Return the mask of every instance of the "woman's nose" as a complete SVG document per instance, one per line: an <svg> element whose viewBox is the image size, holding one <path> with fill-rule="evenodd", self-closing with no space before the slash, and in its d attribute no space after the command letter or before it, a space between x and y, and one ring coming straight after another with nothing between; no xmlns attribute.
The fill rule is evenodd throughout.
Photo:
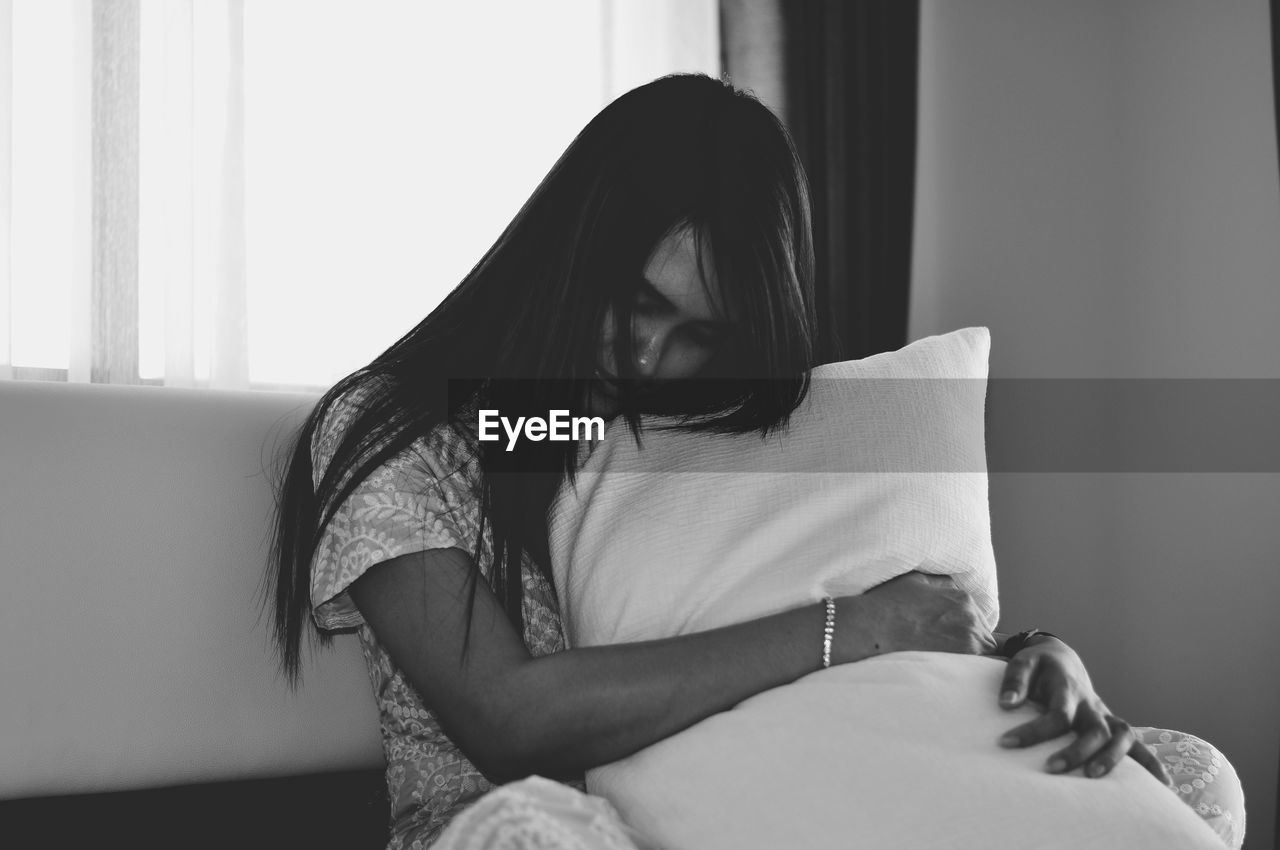
<svg viewBox="0 0 1280 850"><path fill-rule="evenodd" d="M639 329L639 335L634 339L636 353L635 360L638 377L649 379L657 376L662 355L664 334L656 328Z"/></svg>

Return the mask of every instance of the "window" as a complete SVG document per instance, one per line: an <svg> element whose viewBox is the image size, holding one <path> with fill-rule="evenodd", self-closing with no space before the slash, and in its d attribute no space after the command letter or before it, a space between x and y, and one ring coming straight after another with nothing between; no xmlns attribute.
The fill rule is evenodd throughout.
<svg viewBox="0 0 1280 850"><path fill-rule="evenodd" d="M0 367L0 376L227 387L323 387L369 360L420 320L474 265L576 133L606 103L629 88L673 70L720 73L716 0L492 0L447 3L405 0L0 0L0 108L0 239Z"/></svg>

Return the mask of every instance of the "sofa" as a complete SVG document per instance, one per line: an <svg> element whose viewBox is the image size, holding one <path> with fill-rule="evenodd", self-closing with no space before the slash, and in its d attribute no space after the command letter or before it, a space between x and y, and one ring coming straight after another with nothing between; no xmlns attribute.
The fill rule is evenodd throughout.
<svg viewBox="0 0 1280 850"><path fill-rule="evenodd" d="M273 502L270 469L288 434L316 399L315 395L0 381L0 570L4 575L0 620L0 847L124 846L383 847L387 836L387 811L377 713L356 640L339 638L328 651L312 652L300 690L293 693L277 672L269 640L267 613L259 607Z"/></svg>
<svg viewBox="0 0 1280 850"><path fill-rule="evenodd" d="M0 846L23 848L97 845L381 848L386 844L388 811L378 717L357 642L341 635L327 650L309 652L301 688L292 692L276 669L262 594L273 502L272 471L293 430L318 397L314 394L0 381L0 630Z"/></svg>

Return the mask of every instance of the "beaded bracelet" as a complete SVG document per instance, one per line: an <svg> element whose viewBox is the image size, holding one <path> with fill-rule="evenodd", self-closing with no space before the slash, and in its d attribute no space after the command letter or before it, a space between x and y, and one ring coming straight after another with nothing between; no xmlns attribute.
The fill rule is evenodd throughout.
<svg viewBox="0 0 1280 850"><path fill-rule="evenodd" d="M832 645L835 627L835 599L829 596L824 598L825 612L824 637L823 642L822 665L823 669L830 668Z"/></svg>

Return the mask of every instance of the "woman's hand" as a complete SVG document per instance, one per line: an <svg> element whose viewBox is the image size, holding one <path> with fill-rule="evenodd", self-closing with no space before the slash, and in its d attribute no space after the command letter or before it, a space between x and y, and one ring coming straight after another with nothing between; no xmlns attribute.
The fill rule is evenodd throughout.
<svg viewBox="0 0 1280 850"><path fill-rule="evenodd" d="M1078 733L1076 740L1050 757L1047 765L1050 772L1064 772L1083 766L1085 776L1104 777L1128 754L1166 785L1170 782L1161 764L1137 737L1127 722L1113 714L1095 692L1081 658L1066 644L1055 637L1037 636L1010 660L1001 686L1000 703L1004 708L1014 708L1030 700L1044 710L1039 717L1009 731L999 740L1003 747L1025 747L1055 738L1073 730Z"/></svg>
<svg viewBox="0 0 1280 850"><path fill-rule="evenodd" d="M890 652L912 650L952 652L966 654L987 654L995 650L995 638L985 624L980 610L970 595L958 587L950 577L912 572L884 582L860 595L837 600L838 616L833 660L850 661Z"/></svg>

